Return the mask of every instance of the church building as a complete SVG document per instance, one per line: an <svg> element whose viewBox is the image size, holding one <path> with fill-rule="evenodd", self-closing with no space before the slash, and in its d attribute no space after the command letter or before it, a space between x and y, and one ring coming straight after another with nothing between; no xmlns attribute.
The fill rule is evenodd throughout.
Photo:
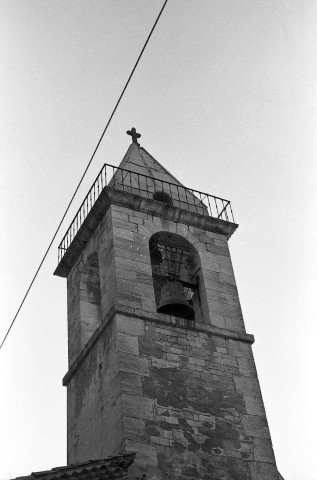
<svg viewBox="0 0 317 480"><path fill-rule="evenodd" d="M237 228L229 201L185 186L138 143L140 136L133 127L128 133L132 138L132 143L119 166L104 165L59 246L59 262L54 274L67 279L68 323L68 351L69 367L63 381L67 391L67 465L43 472L37 472L22 478L26 480L51 480L55 479L98 480L122 479L137 480L281 480L276 464L252 351L253 336L246 332L228 246L228 241Z"/></svg>

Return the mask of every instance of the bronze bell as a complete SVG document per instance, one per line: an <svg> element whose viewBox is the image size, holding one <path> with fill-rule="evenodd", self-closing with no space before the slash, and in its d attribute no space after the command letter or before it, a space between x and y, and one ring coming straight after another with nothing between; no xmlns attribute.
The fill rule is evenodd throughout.
<svg viewBox="0 0 317 480"><path fill-rule="evenodd" d="M180 317L188 319L194 319L195 312L193 308L186 300L182 283L175 281L170 281L163 284L161 291L161 296L160 303L157 308L157 312Z"/></svg>

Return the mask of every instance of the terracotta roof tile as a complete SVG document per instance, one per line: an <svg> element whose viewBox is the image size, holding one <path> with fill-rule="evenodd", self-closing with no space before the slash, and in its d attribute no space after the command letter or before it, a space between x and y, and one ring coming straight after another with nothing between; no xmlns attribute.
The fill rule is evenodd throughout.
<svg viewBox="0 0 317 480"><path fill-rule="evenodd" d="M127 480L127 470L133 462L135 457L135 453L130 453L128 454L122 454L115 456L109 457L105 459L93 460L72 465L57 467L47 471L33 472L29 476L19 477L15 480Z"/></svg>

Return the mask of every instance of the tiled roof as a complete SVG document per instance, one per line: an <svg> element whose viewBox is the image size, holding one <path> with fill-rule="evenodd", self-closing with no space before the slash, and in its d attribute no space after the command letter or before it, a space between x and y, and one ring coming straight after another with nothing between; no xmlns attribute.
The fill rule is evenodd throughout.
<svg viewBox="0 0 317 480"><path fill-rule="evenodd" d="M104 459L94 460L67 466L57 467L50 470L30 473L32 474L24 477L19 477L15 480L127 480L127 468L133 463L135 456L134 452L127 454L122 454Z"/></svg>

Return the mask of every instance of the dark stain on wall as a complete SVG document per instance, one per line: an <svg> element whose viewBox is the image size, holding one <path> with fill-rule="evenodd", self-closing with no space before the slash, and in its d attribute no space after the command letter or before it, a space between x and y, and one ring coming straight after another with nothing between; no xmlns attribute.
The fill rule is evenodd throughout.
<svg viewBox="0 0 317 480"><path fill-rule="evenodd" d="M159 467L162 472L168 471L171 478L187 480L193 479L236 480L246 480L250 479L248 467L243 460L227 456L226 451L238 451L241 447L240 441L241 425L239 412L244 412L243 397L235 392L230 378L219 381L205 381L198 377L193 376L191 371L175 367L163 368L152 366L148 377L143 377L143 391L145 396L155 400L160 413L154 420L146 421L146 432L149 443L156 443L159 451ZM189 465L189 459L193 455L193 464ZM189 358L184 357L184 363Z"/></svg>
<svg viewBox="0 0 317 480"><path fill-rule="evenodd" d="M215 381L211 384L199 378L192 376L190 372L183 369L173 368L165 368L151 367L149 376L143 379L143 388L144 394L150 398L157 400L158 405L180 409L184 409L191 407L197 412L209 414L217 416L223 416L224 411L232 409L240 412L244 412L243 398L241 394L237 394L234 390L231 380L225 382L223 378L221 382Z"/></svg>

